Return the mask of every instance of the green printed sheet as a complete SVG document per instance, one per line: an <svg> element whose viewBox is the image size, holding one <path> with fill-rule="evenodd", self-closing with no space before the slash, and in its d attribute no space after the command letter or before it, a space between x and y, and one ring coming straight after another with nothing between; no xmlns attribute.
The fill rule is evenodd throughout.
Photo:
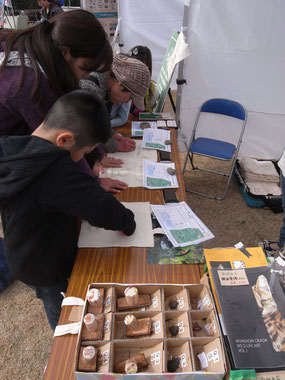
<svg viewBox="0 0 285 380"><path fill-rule="evenodd" d="M181 244L185 243L189 241L194 241L203 238L204 236L198 228L184 228L186 229L178 230L170 230L170 232L178 243Z"/></svg>
<svg viewBox="0 0 285 380"><path fill-rule="evenodd" d="M166 146L162 144L156 143L154 143L146 142L146 147L153 148L157 149L166 150Z"/></svg>
<svg viewBox="0 0 285 380"><path fill-rule="evenodd" d="M167 180L159 178L157 178L147 177L147 186L155 188L160 187L167 187L171 186L171 182Z"/></svg>

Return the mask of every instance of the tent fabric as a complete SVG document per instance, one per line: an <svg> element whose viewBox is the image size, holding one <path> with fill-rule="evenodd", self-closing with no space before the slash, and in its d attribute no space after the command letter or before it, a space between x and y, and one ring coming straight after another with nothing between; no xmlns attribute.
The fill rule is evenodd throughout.
<svg viewBox="0 0 285 380"><path fill-rule="evenodd" d="M118 10L120 22L120 42L124 45L119 49L123 53L127 53L133 47L137 45L143 45L149 47L152 53L153 63L153 70L152 77L155 81L158 76L171 35L173 30L181 31L184 4L183 0L133 0L120 0Z"/></svg>
<svg viewBox="0 0 285 380"><path fill-rule="evenodd" d="M191 0L188 12L187 42L190 46L191 56L184 61L184 74L187 84L182 86L180 118L181 130L179 136L179 147L183 151L189 141L199 107L206 100L210 98L226 98L238 101L245 106L248 112L248 120L239 155L261 158L273 158L278 159L284 150L285 142L284 134L285 124L285 43L284 23L285 5L284 0L251 0L242 2L238 0ZM223 140L225 130L213 137Z"/></svg>

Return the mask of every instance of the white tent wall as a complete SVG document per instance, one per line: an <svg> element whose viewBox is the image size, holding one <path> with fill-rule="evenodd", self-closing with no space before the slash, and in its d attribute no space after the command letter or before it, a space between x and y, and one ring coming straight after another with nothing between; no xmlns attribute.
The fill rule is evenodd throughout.
<svg viewBox="0 0 285 380"><path fill-rule="evenodd" d="M174 30L180 31L182 27L184 0L119 0L119 8L118 8L120 23L120 39L123 44L120 50L122 53L126 53L133 47L137 45L143 45L149 47L152 53L153 63L153 71L152 76L155 81L157 79L172 32Z"/></svg>
<svg viewBox="0 0 285 380"><path fill-rule="evenodd" d="M260 158L279 158L285 146L285 26L284 22L285 8L285 0L191 0L189 8L187 35L187 42L190 46L191 56L184 61L184 76L188 83L182 86L180 118L179 148L184 151L189 141L199 106L207 99L216 97L233 99L243 104L248 111L248 120L239 156L250 156ZM215 124L210 125L214 138L221 139L227 135L232 136L232 132L225 125L220 133L215 132Z"/></svg>

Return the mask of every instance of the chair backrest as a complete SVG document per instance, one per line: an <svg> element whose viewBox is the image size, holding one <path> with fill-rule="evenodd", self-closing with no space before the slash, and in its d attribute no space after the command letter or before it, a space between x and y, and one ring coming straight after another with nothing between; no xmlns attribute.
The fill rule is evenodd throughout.
<svg viewBox="0 0 285 380"><path fill-rule="evenodd" d="M200 112L204 112L220 114L230 116L241 120L245 120L246 118L246 111L244 107L239 103L235 101L227 99L217 98L212 98L214 99L210 99L203 103L200 109Z"/></svg>

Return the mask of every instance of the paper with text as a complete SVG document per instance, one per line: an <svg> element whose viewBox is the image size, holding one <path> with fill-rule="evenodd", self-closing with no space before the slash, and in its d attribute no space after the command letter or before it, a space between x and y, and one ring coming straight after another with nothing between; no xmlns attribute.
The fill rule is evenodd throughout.
<svg viewBox="0 0 285 380"><path fill-rule="evenodd" d="M151 205L152 209L155 215L168 238L170 240L174 247L184 247L193 244L197 244L210 239L214 237L214 236L211 232L194 213L184 201L177 204L161 205Z"/></svg>
<svg viewBox="0 0 285 380"><path fill-rule="evenodd" d="M134 121L132 122L131 131L131 136L136 137L142 137L143 135L144 129L141 128L141 124L144 123L144 124L147 122L138 121ZM157 127L157 122L155 121L149 121L146 123L150 124L150 128L156 129Z"/></svg>
<svg viewBox="0 0 285 380"><path fill-rule="evenodd" d="M144 160L143 163L143 186L150 189L174 188L178 188L179 187L177 178L176 174L172 175L167 172L167 169L170 168L175 169L175 163L163 163Z"/></svg>
<svg viewBox="0 0 285 380"><path fill-rule="evenodd" d="M150 128L144 130L143 134L142 147L144 148L151 149L155 149L164 151L171 152L171 145L166 143L167 141L171 142L170 132L169 130L157 129L150 129Z"/></svg>

